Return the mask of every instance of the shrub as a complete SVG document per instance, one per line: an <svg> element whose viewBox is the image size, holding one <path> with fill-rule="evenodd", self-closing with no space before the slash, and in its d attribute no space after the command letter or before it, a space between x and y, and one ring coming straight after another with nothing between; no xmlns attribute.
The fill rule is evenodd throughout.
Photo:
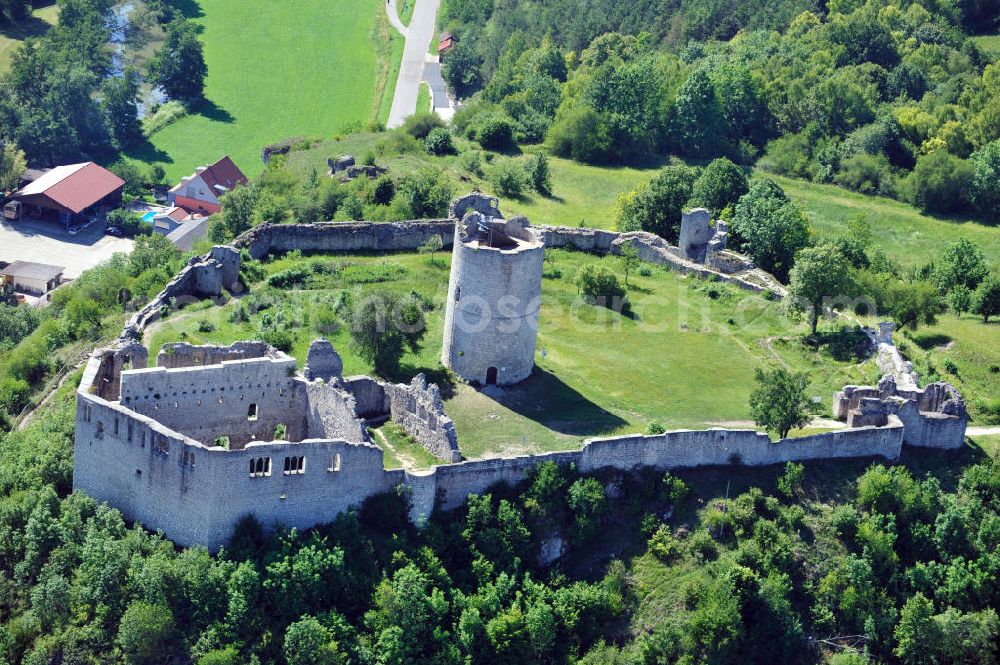
<svg viewBox="0 0 1000 665"><path fill-rule="evenodd" d="M422 140L426 139L435 129L441 129L445 127L443 120L435 113L428 112L426 113L416 113L406 118L402 127L405 132L417 139Z"/></svg>
<svg viewBox="0 0 1000 665"><path fill-rule="evenodd" d="M624 313L628 310L628 300L624 289L620 284L618 278L606 268L592 264L588 264L578 274L576 280L577 285L584 297L593 304L609 308Z"/></svg>
<svg viewBox="0 0 1000 665"><path fill-rule="evenodd" d="M261 333L261 339L276 349L283 352L287 353L291 352L293 344L293 339L291 335L285 331L277 330L266 331Z"/></svg>
<svg viewBox="0 0 1000 665"><path fill-rule="evenodd" d="M430 154L439 155L453 154L455 151L451 133L446 129L442 127L432 129L424 140L425 148Z"/></svg>
<svg viewBox="0 0 1000 665"><path fill-rule="evenodd" d="M484 175L483 167L484 163L484 152L480 150L470 150L461 154L459 158L459 164L462 169L468 173L480 177Z"/></svg>
<svg viewBox="0 0 1000 665"><path fill-rule="evenodd" d="M905 191L910 202L925 211L946 213L960 211L969 207L970 199L970 189L974 169L969 162L949 154L944 150L938 150L919 158L913 171L907 178L904 184Z"/></svg>
<svg viewBox="0 0 1000 665"><path fill-rule="evenodd" d="M649 423L646 430L647 434L651 435L655 435L662 434L666 432L666 428L661 422L654 420Z"/></svg>
<svg viewBox="0 0 1000 665"><path fill-rule="evenodd" d="M396 186L391 177L384 175L376 179L372 187L372 202L377 205L389 205L396 193Z"/></svg>
<svg viewBox="0 0 1000 665"><path fill-rule="evenodd" d="M491 168L490 181L497 195L511 197L520 197L526 184L526 174L520 164L512 159L504 159Z"/></svg>
<svg viewBox="0 0 1000 665"><path fill-rule="evenodd" d="M215 324L210 321L206 319L199 319L198 324L198 332L205 333L209 333L213 332L216 328Z"/></svg>
<svg viewBox="0 0 1000 665"><path fill-rule="evenodd" d="M591 163L606 160L611 146L611 139L607 128L599 114L591 108L584 106L576 106L569 111L559 113L554 123L550 126L547 136L547 142L554 154L560 156Z"/></svg>
<svg viewBox="0 0 1000 665"><path fill-rule="evenodd" d="M304 283L310 277L310 271L304 267L294 266L269 276L267 280L267 285L277 288L290 288Z"/></svg>
<svg viewBox="0 0 1000 665"><path fill-rule="evenodd" d="M539 153L529 162L528 169L528 174L531 185L538 193L547 196L551 195L552 189L551 176L547 158L543 153Z"/></svg>
<svg viewBox="0 0 1000 665"><path fill-rule="evenodd" d="M888 160L884 155L871 155L863 153L859 153L844 160L835 178L837 184L864 194L892 197L896 194L895 178Z"/></svg>
<svg viewBox="0 0 1000 665"><path fill-rule="evenodd" d="M502 151L509 150L515 147L514 136L514 122L501 114L491 114L480 118L470 129L470 138L477 141L482 147L489 150Z"/></svg>
<svg viewBox="0 0 1000 665"><path fill-rule="evenodd" d="M661 525L649 540L647 544L649 552L662 562L666 563L670 563L680 554L681 550L680 545L672 534L668 525Z"/></svg>

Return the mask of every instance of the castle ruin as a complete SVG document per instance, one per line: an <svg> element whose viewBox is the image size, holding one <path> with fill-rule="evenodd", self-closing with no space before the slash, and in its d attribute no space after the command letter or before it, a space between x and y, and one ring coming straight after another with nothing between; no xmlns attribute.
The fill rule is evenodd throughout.
<svg viewBox="0 0 1000 665"><path fill-rule="evenodd" d="M302 375L292 358L258 341L222 346L166 345L156 356L156 367L146 368L149 353L139 340L144 329L171 303L211 296L239 287L240 249L258 257L277 250L413 250L435 235L454 248L443 358L457 373L472 382L491 383L489 369L496 367L496 384L527 378L533 366L536 324L501 339L499 325L484 328L488 343L456 325L457 304L474 294L508 317L522 317L537 324L537 309L499 310L503 296L527 297L538 293L544 246L618 254L626 243L638 248L642 258L691 274L712 275L748 289L778 292L741 257L718 248L695 259L706 233L687 234L687 250L647 234L553 227L532 228L524 220L503 220L495 200L476 195L455 202L450 219L383 224L263 225L185 266L160 294L133 316L112 348L95 350L78 386L73 486L183 546L202 545L214 551L226 543L239 519L254 514L267 529L279 525L304 529L321 524L372 496L404 485L409 493L414 521L424 519L436 508L458 508L469 493L480 493L497 483L517 483L542 461L576 465L585 474L609 467L625 471L645 466L664 469L733 464L760 466L795 461L858 457L898 458L903 444L941 448L962 447L967 417L961 396L947 383L918 388L910 369L891 345L891 330L882 328L879 366L892 369L875 387L848 386L834 396L833 411L848 428L773 443L766 434L744 429L677 430L661 434L590 438L575 451L462 461L456 429L446 414L438 387L419 374L408 384L396 384L365 376L342 377L343 362L327 340L313 342ZM385 470L382 449L372 440L367 427L389 418L443 462L427 471ZM733 272L712 266L714 257L732 254ZM490 232L502 233L512 246L498 247Z"/></svg>

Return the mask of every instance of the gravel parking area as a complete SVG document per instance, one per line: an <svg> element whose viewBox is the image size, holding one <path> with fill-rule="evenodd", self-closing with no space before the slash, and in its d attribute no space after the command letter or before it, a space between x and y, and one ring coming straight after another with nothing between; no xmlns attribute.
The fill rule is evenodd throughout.
<svg viewBox="0 0 1000 665"><path fill-rule="evenodd" d="M22 260L65 267L64 279L75 279L84 271L111 257L114 253L131 251L134 242L130 239L118 238L103 235L104 223L98 223L74 236L70 236L61 225L53 222L31 220L15 222L4 220L0 223L0 261L9 263Z"/></svg>

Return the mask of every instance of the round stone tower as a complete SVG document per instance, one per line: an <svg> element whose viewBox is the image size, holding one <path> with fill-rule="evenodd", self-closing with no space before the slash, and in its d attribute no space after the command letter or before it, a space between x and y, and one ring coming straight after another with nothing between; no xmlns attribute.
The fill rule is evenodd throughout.
<svg viewBox="0 0 1000 665"><path fill-rule="evenodd" d="M540 236L523 217L507 220L501 217L495 200L480 196L481 200L458 199L472 208L461 219L457 218L443 338L442 362L465 380L473 383L509 385L527 378L533 369L537 334L544 247ZM454 209L453 214L457 217L465 211Z"/></svg>

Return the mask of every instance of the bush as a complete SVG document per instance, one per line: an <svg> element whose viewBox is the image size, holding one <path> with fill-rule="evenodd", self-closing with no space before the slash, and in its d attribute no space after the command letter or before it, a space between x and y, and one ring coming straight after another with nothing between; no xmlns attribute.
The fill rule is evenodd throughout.
<svg viewBox="0 0 1000 665"><path fill-rule="evenodd" d="M913 171L907 178L904 185L908 200L923 211L945 213L962 211L970 206L970 189L974 171L973 166L967 161L951 155L944 150L938 150L919 158Z"/></svg>
<svg viewBox="0 0 1000 665"><path fill-rule="evenodd" d="M681 552L680 543L673 537L669 525L661 525L659 528L648 541L648 551L663 563L671 563Z"/></svg>
<svg viewBox="0 0 1000 665"><path fill-rule="evenodd" d="M261 332L261 339L276 349L285 353L291 352L294 340L290 334L285 331L274 330Z"/></svg>
<svg viewBox="0 0 1000 665"><path fill-rule="evenodd" d="M495 165L490 171L490 181L498 195L510 197L520 197L527 182L526 174L520 164L512 159L504 159Z"/></svg>
<svg viewBox="0 0 1000 665"><path fill-rule="evenodd" d="M666 428L661 422L654 420L649 423L646 430L647 434L651 435L655 435L662 434L666 432Z"/></svg>
<svg viewBox="0 0 1000 665"><path fill-rule="evenodd" d="M407 118L404 123L401 129L413 137L420 140L424 140L436 129L441 129L445 127L443 120L435 113L415 113Z"/></svg>
<svg viewBox="0 0 1000 665"><path fill-rule="evenodd" d="M514 122L501 114L491 114L480 117L470 129L469 138L475 140L485 149L497 151L506 151L515 148L514 133Z"/></svg>
<svg viewBox="0 0 1000 665"><path fill-rule="evenodd" d="M887 158L883 155L870 155L863 153L859 153L843 161L840 172L836 175L835 180L838 184L852 190L868 195L877 195L891 197L896 194L895 176Z"/></svg>
<svg viewBox="0 0 1000 665"><path fill-rule="evenodd" d="M453 154L455 151L451 133L446 129L442 127L432 129L424 140L425 148L430 154L439 155Z"/></svg>
<svg viewBox="0 0 1000 665"><path fill-rule="evenodd" d="M470 150L461 154L459 158L459 164L462 169L473 176L483 177L484 173L484 157L485 153L480 150Z"/></svg>
<svg viewBox="0 0 1000 665"><path fill-rule="evenodd" d="M549 129L547 136L547 143L554 154L580 161L593 163L605 160L611 147L611 139L607 128L599 114L591 108L584 106L576 106L570 110L559 114Z"/></svg>
<svg viewBox="0 0 1000 665"><path fill-rule="evenodd" d="M577 276L576 281L578 287L586 299L593 304L625 313L628 309L628 300L624 289L620 284L618 278L606 268L591 263L584 267Z"/></svg>

